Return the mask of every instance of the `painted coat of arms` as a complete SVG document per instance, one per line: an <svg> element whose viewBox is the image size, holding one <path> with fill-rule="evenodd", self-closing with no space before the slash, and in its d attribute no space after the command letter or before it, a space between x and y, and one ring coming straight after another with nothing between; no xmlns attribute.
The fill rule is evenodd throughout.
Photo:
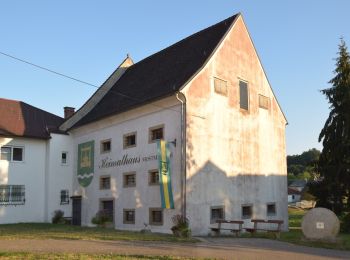
<svg viewBox="0 0 350 260"><path fill-rule="evenodd" d="M79 184L83 187L88 187L91 182L93 178L94 170L94 141L90 141L88 142L82 143L78 145L78 162L77 177Z"/></svg>

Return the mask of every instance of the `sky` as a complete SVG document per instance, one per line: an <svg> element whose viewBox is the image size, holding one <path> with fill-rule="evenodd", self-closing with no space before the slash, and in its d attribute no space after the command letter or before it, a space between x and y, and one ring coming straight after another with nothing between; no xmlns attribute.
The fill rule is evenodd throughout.
<svg viewBox="0 0 350 260"><path fill-rule="evenodd" d="M100 86L128 54L136 62L192 34L239 12L242 14L269 80L277 98L288 120L288 125L286 129L287 154L299 154L311 148L323 149L318 140L318 136L329 113L329 104L319 90L330 87L329 81L334 75L335 63L341 36L350 46L350 0L284 0L248 0L214 1L204 0L192 1L188 0L168 1L161 0L145 1L137 0L121 1L94 1L84 0L36 1L2 0L0 4L0 51L41 66L95 85ZM95 92L96 88L33 67L0 54L0 97L22 101L63 117L63 106L70 106L78 108Z"/></svg>

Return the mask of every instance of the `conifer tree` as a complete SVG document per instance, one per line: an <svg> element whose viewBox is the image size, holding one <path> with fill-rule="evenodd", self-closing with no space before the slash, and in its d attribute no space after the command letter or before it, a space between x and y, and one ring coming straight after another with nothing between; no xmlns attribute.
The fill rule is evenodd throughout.
<svg viewBox="0 0 350 260"><path fill-rule="evenodd" d="M350 208L350 200L349 196L350 186L350 57L344 40L342 38L339 47L339 55L336 59L336 68L334 72L335 77L328 82L333 86L320 91L327 97L330 107L330 111L329 116L319 136L319 142L323 142L323 147L318 164L318 169L323 179L317 189L318 205L327 207L339 215L345 210Z"/></svg>

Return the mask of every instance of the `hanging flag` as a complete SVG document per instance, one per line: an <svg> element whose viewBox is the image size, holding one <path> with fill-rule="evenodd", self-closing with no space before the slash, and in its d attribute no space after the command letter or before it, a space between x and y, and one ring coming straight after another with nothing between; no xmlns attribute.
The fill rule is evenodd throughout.
<svg viewBox="0 0 350 260"><path fill-rule="evenodd" d="M160 192L161 196L162 208L173 209L174 209L173 195L172 192L171 178L170 159L169 161L170 154L169 147L169 143L163 140L159 140L158 142L157 140L158 155L159 161L159 172Z"/></svg>
<svg viewBox="0 0 350 260"><path fill-rule="evenodd" d="M93 178L94 172L94 141L90 141L88 142L82 143L78 145L78 163L77 176L79 184L83 187L88 187L91 182Z"/></svg>

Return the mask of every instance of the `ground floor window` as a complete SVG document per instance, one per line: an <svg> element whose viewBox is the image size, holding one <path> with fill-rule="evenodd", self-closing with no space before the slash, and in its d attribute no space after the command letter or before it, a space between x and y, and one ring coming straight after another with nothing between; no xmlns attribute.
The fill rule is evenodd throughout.
<svg viewBox="0 0 350 260"><path fill-rule="evenodd" d="M276 204L274 203L268 203L267 206L267 216L275 216L276 214Z"/></svg>
<svg viewBox="0 0 350 260"><path fill-rule="evenodd" d="M163 210L160 208L150 208L149 211L149 224L152 225L163 225Z"/></svg>
<svg viewBox="0 0 350 260"><path fill-rule="evenodd" d="M124 209L123 212L123 223L126 224L135 224L135 209Z"/></svg>
<svg viewBox="0 0 350 260"><path fill-rule="evenodd" d="M224 207L222 206L213 206L212 208L211 206L210 213L210 222L215 224L216 220L221 220L225 218L224 215Z"/></svg>
<svg viewBox="0 0 350 260"><path fill-rule="evenodd" d="M253 210L252 209L252 205L242 205L242 219L248 219L252 217Z"/></svg>
<svg viewBox="0 0 350 260"><path fill-rule="evenodd" d="M25 204L25 186L23 185L0 185L0 205L21 205Z"/></svg>
<svg viewBox="0 0 350 260"><path fill-rule="evenodd" d="M60 203L61 205L65 204L69 204L69 190L61 190L60 195Z"/></svg>

